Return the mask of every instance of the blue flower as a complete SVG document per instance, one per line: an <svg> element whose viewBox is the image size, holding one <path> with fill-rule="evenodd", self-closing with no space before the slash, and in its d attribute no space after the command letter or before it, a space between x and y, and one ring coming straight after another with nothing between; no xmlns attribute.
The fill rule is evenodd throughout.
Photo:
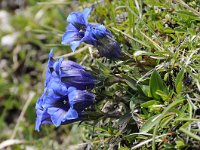
<svg viewBox="0 0 200 150"><path fill-rule="evenodd" d="M36 125L35 129L38 131L40 130L40 126L43 124L53 124L57 127L61 125L61 124L65 124L76 121L80 120L79 117L79 116L76 110L70 107L68 100L68 97L62 96L61 95L59 96L54 93L56 95L53 97L48 96L43 97L43 103L37 105L36 110L37 117L36 121ZM48 107L46 107L46 100L51 101L52 100L50 105L48 102ZM55 100L54 97L59 97L59 99ZM39 107L37 106L39 105Z"/></svg>
<svg viewBox="0 0 200 150"><path fill-rule="evenodd" d="M59 62L54 65L54 68L57 69L56 71L58 74L62 83L64 83L69 86L73 86L81 90L90 89L94 87L94 79L91 74L85 71L83 67L76 63L71 61L66 61L62 59L60 59Z"/></svg>
<svg viewBox="0 0 200 150"><path fill-rule="evenodd" d="M62 58L61 58L58 60L54 60L53 57L53 51L52 49L49 55L48 66L46 77L45 86L50 80L52 76L53 78L53 80L58 80L67 86L73 86L80 90L91 89L94 87L95 80L94 79L90 73L85 71L84 67L74 62L69 60L65 60ZM57 79L58 78L60 79Z"/></svg>
<svg viewBox="0 0 200 150"><path fill-rule="evenodd" d="M92 105L94 100L94 95L91 93L84 91L78 90L77 91L75 87L74 90L71 92L69 92L68 97L63 98L57 101L52 104L52 107L49 107L47 112L50 114L51 118L52 121L55 126L59 126L59 125L68 123L68 121L74 121L72 120L78 121L76 120L81 120L81 114L85 109L86 108Z"/></svg>
<svg viewBox="0 0 200 150"><path fill-rule="evenodd" d="M116 40L113 37L110 31L106 29L106 27L100 24L94 23L88 23L88 18L89 14L92 9L92 7L90 8L86 8L82 13L78 12L74 12L69 15L67 19L68 25L66 31L63 36L62 39L62 44L70 44L73 51L79 46L81 42L84 42L91 45L95 46L99 52L101 56L104 56L110 59L120 59L121 57L121 50L120 46Z"/></svg>
<svg viewBox="0 0 200 150"><path fill-rule="evenodd" d="M72 61L65 61L61 59L57 61L53 59L53 50L49 53L48 67L46 75L45 87L44 91L42 95L38 100L35 107L37 116L35 129L39 132L41 124L53 124L57 127L61 125L61 124L65 124L81 120L81 115L87 107L93 104L94 98L94 94L84 91L79 90L81 89L85 89L94 85L93 79L90 74L87 73L82 66ZM66 81L64 82L62 81L63 77ZM73 73L69 71L74 71ZM89 84L89 79L91 80ZM80 79L77 78L80 77ZM86 84L83 83L86 82Z"/></svg>
<svg viewBox="0 0 200 150"><path fill-rule="evenodd" d="M85 43L90 44L96 47L99 52L101 56L105 56L107 58L115 60L116 59L120 59L121 57L121 49L119 44L112 36L111 32L105 28L106 27L100 24L89 24L87 27L85 34L85 35L82 39Z"/></svg>
<svg viewBox="0 0 200 150"><path fill-rule="evenodd" d="M47 91L39 98L37 103L36 104L36 112L37 114L36 125L35 129L38 131L40 130L40 126L43 124L53 124L57 127L61 125L62 124L66 124L77 121L81 120L81 114L84 112L85 108L86 108L92 105L94 101L94 95L91 93L84 91L78 90L74 87L70 87L68 88L68 92L63 93L57 90L60 90L56 88L50 86L48 87L52 89L54 88L55 89L50 91L52 92L47 92Z"/></svg>
<svg viewBox="0 0 200 150"><path fill-rule="evenodd" d="M89 14L92 9L92 7L88 8L86 8L82 13L80 12L73 12L70 14L69 15L67 19L67 22L69 22L68 27L67 25L66 31L63 36L62 39L62 44L70 44L73 51L80 45L81 41L81 40L84 36L84 33L87 27L88 23L88 18Z"/></svg>
<svg viewBox="0 0 200 150"><path fill-rule="evenodd" d="M69 109L69 103L68 103L65 105L62 104L62 100L66 98L67 98L68 90L66 85L62 83L57 75L53 72L54 76L50 73L49 72L50 76L48 79L50 81L44 81L46 82L46 86L42 95L38 100L36 104L36 112L37 116L36 121L36 125L35 129L38 131L40 130L40 126L43 124L53 124L57 126L56 122L52 120L53 114L48 112L54 108L59 108L61 112L62 111L61 107L64 108Z"/></svg>
<svg viewBox="0 0 200 150"><path fill-rule="evenodd" d="M68 95L69 103L71 107L79 112L83 111L84 109L93 104L94 100L94 95L91 93L85 91L79 90L72 90ZM70 91L71 89L69 88L68 90Z"/></svg>

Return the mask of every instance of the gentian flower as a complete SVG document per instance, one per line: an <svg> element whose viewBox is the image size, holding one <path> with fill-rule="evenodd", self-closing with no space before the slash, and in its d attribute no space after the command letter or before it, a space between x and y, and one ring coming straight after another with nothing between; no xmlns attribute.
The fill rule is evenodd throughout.
<svg viewBox="0 0 200 150"><path fill-rule="evenodd" d="M85 109L86 108L93 104L94 98L94 94L84 91L79 90L82 89L86 89L88 85L90 87L94 85L93 79L90 74L87 73L82 66L72 61L65 61L61 59L57 61L53 59L53 50L49 53L48 67L46 75L45 87L44 91L42 95L38 100L35 107L37 116L36 121L36 125L35 129L39 132L41 124L53 124L57 127L61 125L61 124L65 124L81 120L81 116ZM66 79L66 82L62 82L63 76L71 79ZM89 85L89 79L91 80L90 83ZM67 72L72 70L73 72ZM80 78L78 81L78 76ZM86 81L86 84L83 82ZM74 77L73 74L74 73Z"/></svg>
<svg viewBox="0 0 200 150"><path fill-rule="evenodd" d="M70 44L73 51L79 46L81 42L84 42L88 44L92 45L97 48L101 56L104 56L110 59L119 59L121 56L121 50L120 46L116 40L113 37L110 31L106 29L106 27L100 24L94 23L88 23L88 18L89 14L92 9L93 8L86 8L82 13L78 12L74 12L69 15L67 19L68 25L66 31L63 36L62 39L62 44Z"/></svg>
<svg viewBox="0 0 200 150"><path fill-rule="evenodd" d="M119 44L112 36L111 32L105 28L106 27L100 24L89 24L87 27L85 34L85 35L82 40L84 42L88 44L90 44L96 47L99 52L101 56L105 56L106 58L113 59L119 59L121 56L121 49Z"/></svg>
<svg viewBox="0 0 200 150"><path fill-rule="evenodd" d="M82 13L80 12L74 12L70 13L67 19L68 24L69 23L66 29L66 31L63 36L62 40L62 44L70 44L73 51L79 46L82 41L81 40L84 36L84 34L88 24L88 18L89 14L92 9L92 7L88 8L86 8Z"/></svg>
<svg viewBox="0 0 200 150"><path fill-rule="evenodd" d="M46 76L46 80L45 85L47 81L48 83L51 76L58 76L62 83L66 84L66 86L73 86L80 90L91 89L94 87L94 83L95 81L91 74L88 72L86 72L84 68L80 65L74 62L69 60L65 60L62 58L61 58L57 61L53 59L53 52L52 49L49 55L48 68Z"/></svg>
<svg viewBox="0 0 200 150"><path fill-rule="evenodd" d="M47 92L42 95L38 100L36 104L36 111L37 115L36 124L36 130L39 131L42 124L53 124L57 127L61 125L62 124L67 124L72 122L79 121L81 120L81 116L85 109L86 108L92 105L94 100L94 95L91 93L84 91L78 90L74 87L70 87L67 94L66 93L62 93L56 90L49 93Z"/></svg>
<svg viewBox="0 0 200 150"><path fill-rule="evenodd" d="M76 90L72 89L75 87L70 88L68 89L69 93L68 95L69 103L72 108L77 110L81 112L82 111L87 107L91 105L92 104L93 104L94 99L94 95L91 93L84 91L80 90Z"/></svg>
<svg viewBox="0 0 200 150"><path fill-rule="evenodd" d="M66 84L68 86L73 86L80 90L91 89L94 87L94 80L91 74L85 71L83 67L76 63L71 61L66 61L61 58L59 61L54 64L54 68L56 73L57 73L62 83Z"/></svg>

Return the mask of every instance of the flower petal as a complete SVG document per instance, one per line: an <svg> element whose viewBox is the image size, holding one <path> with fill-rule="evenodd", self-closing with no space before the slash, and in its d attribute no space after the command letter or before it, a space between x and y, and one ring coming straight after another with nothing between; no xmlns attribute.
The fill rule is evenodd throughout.
<svg viewBox="0 0 200 150"><path fill-rule="evenodd" d="M78 114L76 110L71 108L70 108L65 115L63 122L67 120L71 120L76 119L78 118Z"/></svg>
<svg viewBox="0 0 200 150"><path fill-rule="evenodd" d="M78 30L73 24L69 23L67 27L66 31L79 32L79 28Z"/></svg>
<svg viewBox="0 0 200 150"><path fill-rule="evenodd" d="M89 15L93 8L94 7L88 7L90 8L85 8L82 13L83 15L84 20L87 26L88 22L88 19Z"/></svg>
<svg viewBox="0 0 200 150"><path fill-rule="evenodd" d="M62 61L60 65L61 69L65 71L68 70L77 69L84 70L83 66L82 66L75 62L68 60L66 61Z"/></svg>
<svg viewBox="0 0 200 150"><path fill-rule="evenodd" d="M35 131L36 129L39 133L41 124L51 124L53 123L49 120L47 120L51 117L50 116L47 112L46 110L37 109L36 112L37 116L36 120Z"/></svg>
<svg viewBox="0 0 200 150"><path fill-rule="evenodd" d="M77 88L77 89L84 90L88 88L93 88L94 86L94 80L90 73L86 72L83 70L76 70L78 69L74 70L62 71L60 75L61 81L62 82L69 85L69 86L73 86Z"/></svg>
<svg viewBox="0 0 200 150"><path fill-rule="evenodd" d="M90 27L87 27L87 29L84 36L81 40L81 42L84 42L88 44L93 45L95 46L97 42L97 40L93 35L92 31L91 31Z"/></svg>
<svg viewBox="0 0 200 150"><path fill-rule="evenodd" d="M52 68L55 61L53 58L54 54L53 53L53 49L51 49L49 54L48 67L50 70L51 72L51 68Z"/></svg>
<svg viewBox="0 0 200 150"><path fill-rule="evenodd" d="M60 126L62 121L66 114L66 111L62 109L54 107L49 107L47 111L51 118L52 122L56 127Z"/></svg>
<svg viewBox="0 0 200 150"><path fill-rule="evenodd" d="M68 22L74 25L76 28L81 29L85 29L88 23L88 18L90 13L93 8L91 7L89 8L87 8L82 11L84 12L74 12L70 13L68 17L67 18L67 22Z"/></svg>
<svg viewBox="0 0 200 150"><path fill-rule="evenodd" d="M91 93L84 91L78 90L74 90L68 94L68 96L69 102L71 107L75 109L79 112L83 111L84 109L93 104L94 99L94 95Z"/></svg>
<svg viewBox="0 0 200 150"><path fill-rule="evenodd" d="M79 46L81 42L79 41L74 41L70 43L72 51L74 52L78 46Z"/></svg>
<svg viewBox="0 0 200 150"><path fill-rule="evenodd" d="M68 93L72 92L72 91L76 90L76 88L71 86L71 87L68 88Z"/></svg>
<svg viewBox="0 0 200 150"><path fill-rule="evenodd" d="M74 25L76 28L81 29L86 26L86 23L82 14L83 13L77 12L72 12L72 14L71 12L67 18L67 22L68 22Z"/></svg>
<svg viewBox="0 0 200 150"><path fill-rule="evenodd" d="M62 44L72 44L72 42L80 41L83 37L85 35L81 32L67 31L66 31L63 36L62 39Z"/></svg>

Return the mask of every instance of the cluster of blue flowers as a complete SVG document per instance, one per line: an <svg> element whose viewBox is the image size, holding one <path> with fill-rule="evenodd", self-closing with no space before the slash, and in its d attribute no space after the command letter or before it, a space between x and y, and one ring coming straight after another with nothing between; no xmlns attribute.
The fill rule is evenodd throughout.
<svg viewBox="0 0 200 150"><path fill-rule="evenodd" d="M56 127L62 125L60 124L65 124L81 120L81 116L85 109L93 104L94 100L94 95L86 91L86 89L90 89L94 87L94 80L90 73L86 72L82 66L72 61L67 61L62 58L58 60L54 60L53 55L53 50L49 53L48 67L46 75L46 80L44 85L45 87L44 91L42 95L38 100L36 104L36 110L37 116L35 129L40 132L40 126L43 124L54 124Z"/></svg>
<svg viewBox="0 0 200 150"><path fill-rule="evenodd" d="M49 53L48 67L46 75L45 87L44 91L42 95L38 100L36 104L36 110L37 116L35 129L39 132L41 124L53 124L57 127L58 126L76 121L82 120L81 116L83 116L85 109L93 104L94 100L94 94L87 92L86 89L92 89L94 86L94 79L90 73L86 72L84 68L80 65L72 61L66 61L62 58L56 61L53 57L53 50ZM119 59L121 56L121 50L119 44L115 40L112 35L110 31L106 29L103 25L95 23L88 23L88 17L92 9L92 7L86 9L82 12L73 12L68 16L67 21L69 23L65 32L62 39L62 44L70 44L73 51L83 42L92 45L97 48L101 56L104 56L110 59Z"/></svg>
<svg viewBox="0 0 200 150"><path fill-rule="evenodd" d="M91 8L86 8L82 13L80 12L74 12L70 13L67 19L68 25L66 31L63 36L62 39L62 44L70 44L73 51L77 50L76 49L80 44L82 42L92 45L97 48L101 56L105 56L107 58L115 60L115 59L119 59L121 56L121 49L118 43L113 37L110 31L106 29L106 27L100 24L96 23L88 23L88 17L93 7L89 7Z"/></svg>

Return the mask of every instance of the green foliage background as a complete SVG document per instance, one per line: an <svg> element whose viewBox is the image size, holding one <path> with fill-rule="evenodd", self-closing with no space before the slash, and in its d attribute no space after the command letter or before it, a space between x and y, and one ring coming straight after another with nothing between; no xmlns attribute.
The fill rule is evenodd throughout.
<svg viewBox="0 0 200 150"><path fill-rule="evenodd" d="M122 150L131 149L200 149L200 94L200 76L199 72L200 68L200 2L196 0L112 0L96 1L92 0L84 1L56 1L52 0L46 1L41 1L29 0L24 3L11 3L3 0L1 3L2 11L9 13L9 17L7 17L8 25L4 27L5 23L1 21L0 35L1 39L0 52L0 144L1 147L3 142L12 138L20 140L21 144L15 144L10 149L25 149L29 148L40 149L76 149L80 148L103 149L118 149ZM100 58L96 49L92 47L81 50L82 44L78 52L69 56L64 56L68 59L73 60L86 66L88 70L95 72L95 75L99 80L98 86L92 91L96 94L95 111L98 112L102 111L113 117L106 116L100 117L90 121L63 126L56 128L51 125L44 125L40 133L34 131L35 113L34 106L38 98L43 91L43 86L48 56L50 48L54 48L55 56L65 55L71 52L70 46L61 45L61 38L66 26L66 18L69 13L73 11L81 11L86 7L90 7L93 3L97 3L95 9L90 16L90 22L97 22L105 25L114 35L116 39L121 45L123 53L127 54L131 58L125 61L111 61L104 58ZM8 36L15 40L13 41L9 39L6 45L5 40ZM23 117L19 117L22 111L25 110ZM24 109L27 103L28 109Z"/></svg>

